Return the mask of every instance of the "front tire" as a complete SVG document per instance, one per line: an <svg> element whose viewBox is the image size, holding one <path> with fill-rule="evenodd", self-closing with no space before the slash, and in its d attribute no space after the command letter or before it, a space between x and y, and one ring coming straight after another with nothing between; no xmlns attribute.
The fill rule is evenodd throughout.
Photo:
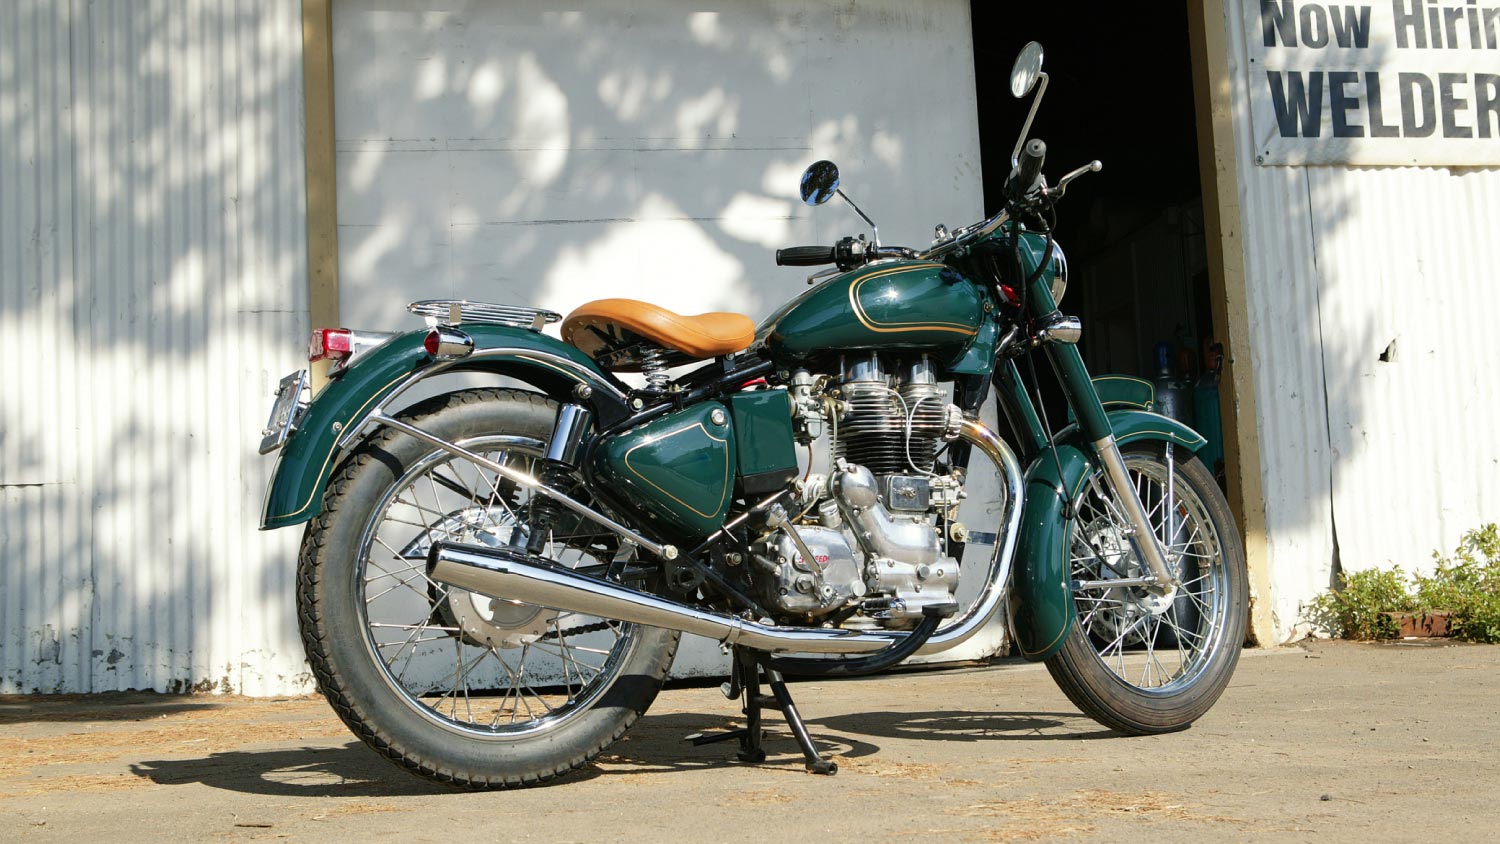
<svg viewBox="0 0 1500 844"><path fill-rule="evenodd" d="M1231 678L1244 640L1248 614L1248 580L1241 542L1226 500L1210 473L1197 458L1177 448L1171 458L1163 443L1137 444L1122 450L1129 474L1149 518L1182 582L1172 595L1153 595L1141 587L1087 585L1145 573L1127 541L1118 507L1113 501L1100 471L1089 478L1076 504L1068 542L1070 583L1074 584L1075 618L1062 649L1046 662L1049 672L1070 700L1097 722L1131 736L1184 730L1215 704Z"/></svg>
<svg viewBox="0 0 1500 844"><path fill-rule="evenodd" d="M437 584L426 575L426 551L434 541L505 544L516 530L527 531L528 494L507 480L389 428L372 435L336 468L324 496L322 513L306 528L299 562L298 599L302 637L320 689L349 728L378 753L415 774L472 789L540 784L584 765L621 736L653 701L673 660L678 633L505 602ZM542 395L484 388L436 397L402 414L412 424L532 475L553 426L556 406ZM619 547L613 536L589 523L559 519L542 553L567 566L607 564Z"/></svg>

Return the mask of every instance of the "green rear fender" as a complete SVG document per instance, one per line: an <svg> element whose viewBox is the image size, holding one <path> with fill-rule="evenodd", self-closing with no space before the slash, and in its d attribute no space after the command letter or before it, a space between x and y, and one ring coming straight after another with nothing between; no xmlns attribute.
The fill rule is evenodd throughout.
<svg viewBox="0 0 1500 844"><path fill-rule="evenodd" d="M358 360L357 364L327 384L312 401L294 433L282 447L264 503L261 522L262 531L306 522L321 512L322 490L333 470L341 439L380 405L418 381L445 372L484 372L513 378L553 396L565 395L577 385L586 384L594 390L589 402L602 425L628 415L621 388L580 351L552 337L524 329L490 324L466 324L458 326L475 340L475 352L457 361L435 361L424 349L425 330L399 336Z"/></svg>
<svg viewBox="0 0 1500 844"><path fill-rule="evenodd" d="M1023 657L1034 662L1047 659L1060 649L1072 625L1075 611L1068 582L1068 545L1072 522L1064 518L1064 502L1077 500L1093 466L1092 451L1075 424L1057 434L1057 461L1046 451L1037 456L1026 473L1026 494L1014 584L1016 600L1015 623L1016 642ZM1121 446L1140 441L1171 442L1195 454L1207 441L1190 428L1166 416L1137 410L1117 410L1107 414L1117 443Z"/></svg>

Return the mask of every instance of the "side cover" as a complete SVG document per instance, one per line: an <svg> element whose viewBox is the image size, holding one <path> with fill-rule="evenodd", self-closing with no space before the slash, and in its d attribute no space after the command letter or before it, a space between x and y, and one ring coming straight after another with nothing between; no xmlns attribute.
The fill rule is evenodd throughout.
<svg viewBox="0 0 1500 844"><path fill-rule="evenodd" d="M696 539L720 529L732 501L738 451L726 407L718 402L704 402L605 440L597 450L595 469L599 478L624 495L618 496L649 520L665 527L669 533Z"/></svg>
<svg viewBox="0 0 1500 844"><path fill-rule="evenodd" d="M1031 661L1043 661L1060 649L1073 623L1076 611L1069 586L1069 543L1073 522L1064 517L1064 501L1077 501L1093 469L1092 451L1075 424L1058 433L1058 461L1047 451L1039 455L1027 470L1026 491L1014 585L1016 598L1015 631L1021 655ZM1117 443L1122 446L1139 441L1168 441L1195 453L1207 443L1205 439L1183 424L1165 416L1138 410L1119 410L1107 414Z"/></svg>
<svg viewBox="0 0 1500 844"><path fill-rule="evenodd" d="M596 417L606 424L627 414L621 390L586 355L552 337L524 329L490 324L466 324L458 326L475 340L475 351L467 357L451 362L438 362L424 350L425 331L415 331L395 338L360 359L354 366L329 382L312 401L291 438L282 447L264 503L261 524L263 530L303 523L320 513L323 488L332 472L340 441L360 424L373 409L416 381L442 372L483 371L511 377L557 396L582 383L594 389L591 401Z"/></svg>

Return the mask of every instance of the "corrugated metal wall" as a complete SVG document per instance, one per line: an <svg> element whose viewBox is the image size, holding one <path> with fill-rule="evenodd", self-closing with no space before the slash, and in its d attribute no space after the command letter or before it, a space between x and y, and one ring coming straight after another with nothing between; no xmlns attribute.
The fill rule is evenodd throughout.
<svg viewBox="0 0 1500 844"><path fill-rule="evenodd" d="M1433 549L1451 549L1464 530L1500 518L1500 440L1493 433L1500 410L1500 333L1492 325L1500 304L1494 269L1500 264L1500 169L1304 167L1257 167L1250 132L1244 0L1226 2L1236 128L1237 169L1243 228L1275 620L1279 634L1286 639L1301 619L1301 605L1331 585L1335 558L1346 571L1399 565L1409 570L1430 566Z"/></svg>
<svg viewBox="0 0 1500 844"><path fill-rule="evenodd" d="M275 378L298 365L296 352L307 325L300 6L296 0L165 0L126 3L11 0L0 6L0 353L5 366L0 421L0 692L210 688L255 694L307 689L291 601L296 532L258 534L254 527L268 465L254 451Z"/></svg>

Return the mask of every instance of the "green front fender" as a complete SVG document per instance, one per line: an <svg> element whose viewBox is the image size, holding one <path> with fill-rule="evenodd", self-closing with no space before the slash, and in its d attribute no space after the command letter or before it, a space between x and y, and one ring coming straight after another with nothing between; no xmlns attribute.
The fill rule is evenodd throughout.
<svg viewBox="0 0 1500 844"><path fill-rule="evenodd" d="M1033 462L1026 473L1026 492L1014 585L1016 599L1015 628L1017 644L1022 656L1031 661L1046 660L1060 649L1073 623L1075 608L1069 586L1068 545L1073 522L1064 516L1066 502L1077 502L1094 464L1091 445L1086 442L1075 424L1057 434L1057 460L1044 450ZM1167 441L1196 453L1207 441L1186 425L1163 415L1136 410L1117 410L1107 414L1117 443L1122 447L1137 441Z"/></svg>
<svg viewBox="0 0 1500 844"><path fill-rule="evenodd" d="M263 505L261 530L274 529L308 521L321 512L322 493L346 434L357 430L372 411L417 382L440 373L477 371L503 375L534 386L551 395L562 395L579 383L592 387L591 405L602 424L626 416L625 397L619 386L582 352L552 337L521 328L489 324L463 324L459 327L475 340L475 350L467 357L450 361L437 361L424 350L425 330L401 335L360 358L356 364L330 381L311 402L294 433L282 447Z"/></svg>

